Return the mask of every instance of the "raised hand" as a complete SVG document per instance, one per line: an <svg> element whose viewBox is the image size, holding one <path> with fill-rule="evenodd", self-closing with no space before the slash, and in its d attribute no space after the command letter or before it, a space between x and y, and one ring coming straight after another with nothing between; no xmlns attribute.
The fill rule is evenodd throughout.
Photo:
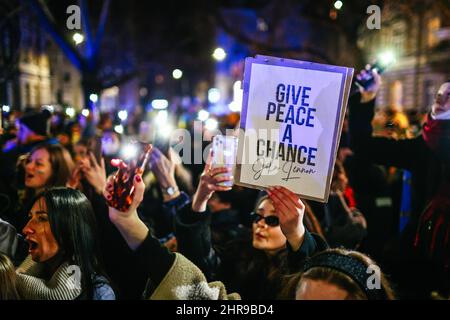
<svg viewBox="0 0 450 320"><path fill-rule="evenodd" d="M160 150L155 147L153 147L152 153L150 157L150 162L149 164L152 171L156 177L160 185L163 192L164 201L167 201L178 196L179 192L175 178L175 169L176 163L175 159L174 152L170 147L169 152L169 158L164 155ZM171 187L176 190L173 194L169 195L164 191Z"/></svg>
<svg viewBox="0 0 450 320"><path fill-rule="evenodd" d="M145 184L143 183L141 175L136 174L133 181L134 194L131 205L125 213L109 206L109 217L111 221L118 229L132 250L136 250L145 239L149 231L145 224L139 219L136 208L139 206L143 199L145 188ZM113 195L113 176L110 176L107 180L106 187L103 193L104 196L108 201L112 199Z"/></svg>
<svg viewBox="0 0 450 320"><path fill-rule="evenodd" d="M104 158L101 158L100 165L97 161L93 153L89 151L88 158L80 160L80 169L88 183L93 187L98 194L101 194L105 186L106 182L106 174L105 163Z"/></svg>
<svg viewBox="0 0 450 320"><path fill-rule="evenodd" d="M211 168L212 152L210 152L207 160L202 174L200 180L198 187L193 197L192 207L193 211L198 212L204 212L206 209L207 203L215 191L228 191L232 189L232 187L220 186L219 183L232 181L233 177L229 175L221 175L224 174L230 173L231 169L226 167Z"/></svg>
<svg viewBox="0 0 450 320"><path fill-rule="evenodd" d="M305 231L303 221L305 206L298 196L291 191L281 186L274 187L271 187L266 190L273 203L275 210L280 222L280 228L294 251L298 250L301 246L303 242Z"/></svg>
<svg viewBox="0 0 450 320"><path fill-rule="evenodd" d="M381 77L377 72L376 70L368 71L363 69L359 75L357 75L357 78L361 78L365 76L368 72L372 72L373 77L374 81L366 88L359 86L359 89L361 93L361 101L362 103L366 103L374 99L376 96L381 86Z"/></svg>
<svg viewBox="0 0 450 320"><path fill-rule="evenodd" d="M72 171L71 175L68 180L66 184L66 187L73 189L78 189L80 188L81 174L81 170L79 165L76 165L75 169Z"/></svg>

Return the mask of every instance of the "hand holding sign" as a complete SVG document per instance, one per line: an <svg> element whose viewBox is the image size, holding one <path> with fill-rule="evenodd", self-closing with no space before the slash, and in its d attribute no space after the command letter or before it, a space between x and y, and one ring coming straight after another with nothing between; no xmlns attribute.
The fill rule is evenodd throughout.
<svg viewBox="0 0 450 320"><path fill-rule="evenodd" d="M303 242L305 232L305 228L303 224L303 221L305 206L298 196L289 190L283 187L278 186L268 188L267 192L274 205L276 212L280 222L280 227L283 233L286 237L293 250L296 251L300 248Z"/></svg>

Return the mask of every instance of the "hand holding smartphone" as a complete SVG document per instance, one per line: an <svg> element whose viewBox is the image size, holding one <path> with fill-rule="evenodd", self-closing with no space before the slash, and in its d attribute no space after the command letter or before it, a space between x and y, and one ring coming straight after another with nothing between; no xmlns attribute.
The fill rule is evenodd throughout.
<svg viewBox="0 0 450 320"><path fill-rule="evenodd" d="M367 65L365 69L356 76L356 78L355 82L357 83L365 89L369 89L368 88L374 81L374 74L373 76L374 71L380 74L384 71L385 67L383 67L377 62L375 62L375 63L371 65Z"/></svg>
<svg viewBox="0 0 450 320"><path fill-rule="evenodd" d="M392 62L385 63L381 63L378 61L376 61L372 64L367 64L365 68L358 73L354 79L351 90L351 95L361 92L361 87L365 92L375 85L375 80L374 71L380 76L385 70Z"/></svg>
<svg viewBox="0 0 450 320"><path fill-rule="evenodd" d="M114 176L113 181L113 185L111 193L112 197L110 200L106 199L109 206L114 208L122 212L127 212L132 203L134 195L134 189L133 182L136 174L142 175L149 160L152 148L151 144L145 144L142 152L138 153L138 158L129 160L127 163L120 159L114 159L110 162L113 166L118 168L118 170Z"/></svg>
<svg viewBox="0 0 450 320"><path fill-rule="evenodd" d="M220 174L223 176L228 175L232 175L233 173L236 162L237 150L238 141L236 137L232 136L228 136L218 135L213 138L212 147L212 155L211 168L226 167L231 169L229 173ZM234 182L232 181L228 181L217 184L221 186L229 187L233 186Z"/></svg>
<svg viewBox="0 0 450 320"><path fill-rule="evenodd" d="M94 156L97 162L97 164L100 164L101 163L102 155L102 138L100 137L93 137L95 138L91 138L88 142L88 149ZM91 166L93 165L91 162Z"/></svg>

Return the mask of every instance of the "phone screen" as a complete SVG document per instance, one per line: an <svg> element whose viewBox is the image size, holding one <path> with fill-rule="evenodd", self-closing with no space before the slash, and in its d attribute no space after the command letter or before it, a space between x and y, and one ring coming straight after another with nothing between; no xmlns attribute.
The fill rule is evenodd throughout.
<svg viewBox="0 0 450 320"><path fill-rule="evenodd" d="M94 137L96 138L91 138L89 141L88 147L89 151L93 153L96 160L99 164L101 163L102 153L102 138L100 137Z"/></svg>

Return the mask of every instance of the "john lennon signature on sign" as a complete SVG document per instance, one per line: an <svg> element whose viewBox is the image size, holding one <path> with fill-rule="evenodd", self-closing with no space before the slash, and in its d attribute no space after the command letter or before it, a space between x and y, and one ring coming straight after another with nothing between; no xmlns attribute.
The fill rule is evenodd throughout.
<svg viewBox="0 0 450 320"><path fill-rule="evenodd" d="M269 158L260 157L253 163L252 168L254 173L253 178L257 181L264 175L272 175L278 173L279 167L279 161ZM284 175L280 178L284 181L288 181L294 179L298 179L302 178L298 175L305 174L313 174L317 172L311 168L307 169L295 164L292 162L285 162L281 169Z"/></svg>

